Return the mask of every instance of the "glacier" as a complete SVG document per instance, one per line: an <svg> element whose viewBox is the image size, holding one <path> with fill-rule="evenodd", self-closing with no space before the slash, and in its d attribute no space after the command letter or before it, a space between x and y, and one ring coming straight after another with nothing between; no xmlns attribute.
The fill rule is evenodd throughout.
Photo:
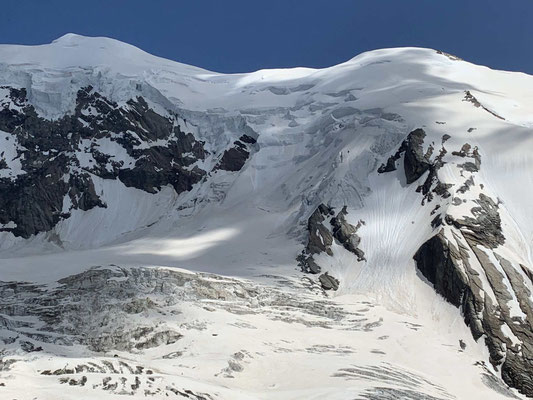
<svg viewBox="0 0 533 400"><path fill-rule="evenodd" d="M493 70L433 49L405 48L374 50L332 67L265 70L240 74L221 74L159 58L117 40L68 34L49 44L34 46L0 45L0 391L2 398L73 399L102 397L220 399L446 399L525 398L533 395L533 211L533 78L527 74Z"/></svg>

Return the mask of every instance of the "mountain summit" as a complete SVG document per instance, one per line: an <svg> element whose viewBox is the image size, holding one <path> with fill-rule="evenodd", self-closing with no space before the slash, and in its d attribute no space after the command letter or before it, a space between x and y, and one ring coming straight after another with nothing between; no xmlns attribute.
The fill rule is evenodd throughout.
<svg viewBox="0 0 533 400"><path fill-rule="evenodd" d="M477 66L441 51L416 48L383 49L364 53L342 64L323 69L304 68L265 70L242 74L221 74L159 58L117 40L68 34L49 44L38 46L0 45L0 61L0 318L0 392L17 399L24 392L43 399L92 398L101 394L206 399L270 399L329 398L396 399L510 398L533 397L533 132L533 77Z"/></svg>

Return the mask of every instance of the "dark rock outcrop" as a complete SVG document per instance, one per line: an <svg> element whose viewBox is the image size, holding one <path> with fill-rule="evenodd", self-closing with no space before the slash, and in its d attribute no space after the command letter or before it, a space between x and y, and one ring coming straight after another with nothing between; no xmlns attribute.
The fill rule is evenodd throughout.
<svg viewBox="0 0 533 400"><path fill-rule="evenodd" d="M233 143L233 147L226 149L219 162L215 167L214 170L222 170L235 172L240 171L246 162L250 155L251 151L256 143L256 139L246 134L241 136L238 140Z"/></svg>
<svg viewBox="0 0 533 400"><path fill-rule="evenodd" d="M320 273L321 269L313 257L314 254L318 254L325 252L332 257L333 253L331 247L333 241L333 237L329 229L324 224L327 220L327 218L334 214L333 210L322 203L318 207L308 219L307 227L308 235L308 241L305 249L299 257L298 255L298 262L303 272L314 274Z"/></svg>
<svg viewBox="0 0 533 400"><path fill-rule="evenodd" d="M416 181L427 172L427 176L423 183L417 187L417 192L421 192L424 195L422 205L426 201L431 201L435 194L445 199L450 196L449 190L452 185L443 183L439 180L437 171L445 164L443 160L448 151L443 146L437 156L431 161L434 149L431 144L424 152L424 139L426 135L424 129L418 128L411 132L401 144L397 152L393 155L389 157L386 163L381 165L377 170L378 173L385 173L397 170L396 163L403 155L406 184L410 184ZM444 135L442 142L443 145L449 139L449 135Z"/></svg>
<svg viewBox="0 0 533 400"><path fill-rule="evenodd" d="M494 248L505 243L505 238L502 232L501 219L498 210L498 204L487 195L481 193L475 202L479 205L471 209L472 216L467 216L455 219L447 215L447 222L460 230L467 240L473 244L479 244L489 248Z"/></svg>
<svg viewBox="0 0 533 400"><path fill-rule="evenodd" d="M458 167L471 173L479 171L481 164L481 157L478 148L474 147L471 152L471 144L465 143L459 151L452 151L452 155L464 158L470 158L474 161L466 161L462 164L459 164Z"/></svg>
<svg viewBox="0 0 533 400"><path fill-rule="evenodd" d="M381 165L378 169L378 173L383 173L395 171L397 169L396 165L396 161L399 159L400 155L398 152L397 154L388 158L386 163Z"/></svg>
<svg viewBox="0 0 533 400"><path fill-rule="evenodd" d="M470 328L473 336L476 340L483 337L489 350L490 362L497 368L501 367L502 377L505 382L528 396L533 396L533 378L530 373L533 369L533 304L530 291L523 277L508 260L498 254L497 248L504 243L505 239L501 232L501 222L495 202L487 196L481 194L478 204L472 211L473 216L458 220L447 217L445 221L453 226L452 237L446 237L443 231L429 239L419 248L414 257L417 267L422 274L447 301L461 309L465 322ZM512 301L517 301L523 317L515 317L516 311L511 312ZM482 271L474 269L473 262L481 266ZM483 282L488 282L489 287L485 287ZM488 257L491 251L494 257ZM504 281L509 281L510 288Z"/></svg>
<svg viewBox="0 0 533 400"><path fill-rule="evenodd" d="M329 229L323 224L327 217L333 215L333 209L321 204L313 213L308 220L308 224L307 228L309 233L309 237L306 249L309 254L315 254L325 252L331 256L333 254L330 248L333 242L333 237Z"/></svg>
<svg viewBox="0 0 533 400"><path fill-rule="evenodd" d="M321 267L317 264L312 255L306 255L304 251L303 253L298 256L297 259L298 263L302 270L302 272L313 274L317 274L321 272Z"/></svg>
<svg viewBox="0 0 533 400"><path fill-rule="evenodd" d="M401 144L397 152L388 158L386 164L382 164L378 169L379 174L396 170L396 162L404 155L404 167L407 184L410 184L418 179L430 168L431 164L429 156L432 152L424 153L423 146L426 134L424 130L419 128L411 132Z"/></svg>
<svg viewBox="0 0 533 400"><path fill-rule="evenodd" d="M305 249L297 258L298 263L303 272L317 274L322 272L313 255L325 252L328 256L333 256L332 245L335 240L347 250L356 255L358 261L365 261L364 252L358 247L361 241L361 239L356 232L364 222L360 220L355 227L346 221L347 210L345 206L335 217L334 209L321 203L309 218L307 226L308 232L308 242ZM321 281L328 278L322 278L324 274L318 279ZM331 286L329 283L325 286Z"/></svg>
<svg viewBox="0 0 533 400"><path fill-rule="evenodd" d="M342 244L344 248L357 256L358 261L365 261L364 252L358 247L361 241L361 239L356 233L363 223L361 220L356 226L349 224L346 219L347 210L345 206L339 213L337 216L331 219L331 223L333 230L333 236Z"/></svg>
<svg viewBox="0 0 533 400"><path fill-rule="evenodd" d="M463 101L466 101L472 103L475 107L480 108L481 108L492 115L499 119L504 120L506 119L504 118L493 111L489 109L479 102L479 101L471 92L467 90L463 99Z"/></svg>
<svg viewBox="0 0 533 400"><path fill-rule="evenodd" d="M5 226L1 229L26 238L38 233L51 230L61 219L68 218L71 210L80 209L86 211L96 207L107 207L94 188L93 175L105 179L119 179L126 185L152 193L156 192L166 185L172 185L177 193L188 191L207 174L193 164L205 158L204 142L199 141L190 133L183 132L177 122L178 116L170 111L168 116L161 115L151 109L143 97L129 100L126 105L120 106L101 95L89 86L78 91L74 113L55 120L49 120L38 116L34 108L27 101L25 89L1 87L9 91L9 97L0 105L0 129L11 135L9 139L14 141L21 172L9 177L0 178L0 223ZM95 141L105 139L123 148L134 161L132 166L101 152ZM89 160L89 165L82 165L76 155L80 153ZM70 198L69 210L63 210L65 196ZM9 168L8 160L2 159L1 168ZM152 145L157 141L166 141L165 145Z"/></svg>
<svg viewBox="0 0 533 400"><path fill-rule="evenodd" d="M429 159L423 150L424 139L426 135L424 131L420 128L411 132L405 142L404 167L407 184L409 184L420 178L431 166Z"/></svg>
<svg viewBox="0 0 533 400"><path fill-rule="evenodd" d="M84 211L87 211L95 207L101 207L105 208L106 206L96 193L93 181L88 175L72 175L69 181L69 185L70 189L68 194L75 209L80 209Z"/></svg>
<svg viewBox="0 0 533 400"><path fill-rule="evenodd" d="M443 55L450 59L450 60L455 61L463 61L463 59L459 57L443 51L439 50L436 50L437 54Z"/></svg>
<svg viewBox="0 0 533 400"><path fill-rule="evenodd" d="M319 280L319 281L321 285L324 290L331 290L335 291L338 289L340 281L326 272L324 274L320 275Z"/></svg>
<svg viewBox="0 0 533 400"><path fill-rule="evenodd" d="M462 301L472 296L465 295L465 291L469 289L465 278L455 266L451 252L457 252L455 248L450 249L440 233L427 241L419 248L414 257L418 269L427 280L432 283L436 291L451 303L457 307L463 306ZM459 254L454 255L460 258Z"/></svg>

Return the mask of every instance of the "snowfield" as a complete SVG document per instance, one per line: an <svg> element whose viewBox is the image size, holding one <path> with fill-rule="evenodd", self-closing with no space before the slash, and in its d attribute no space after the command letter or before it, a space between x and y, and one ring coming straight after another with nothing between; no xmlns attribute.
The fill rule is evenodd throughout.
<svg viewBox="0 0 533 400"><path fill-rule="evenodd" d="M27 149L0 123L0 178L7 186L32 173L22 161L32 153L38 162L64 154L74 160L61 180L67 185L75 174L87 173L100 206L81 207L84 193L62 197L61 217L50 229L26 236L16 235L17 221L0 219L0 398L52 400L109 398L268 399L506 399L533 396L529 380L533 370L513 359L531 355L533 279L533 76L492 70L431 49L409 48L385 49L364 53L344 63L325 69L262 70L246 74L220 74L156 57L117 40L68 34L49 44L38 46L0 45L0 111L34 109L38 117L54 122L77 112L79 89L89 87L112 106L139 114L131 99L143 98L152 111L167 118L203 146L203 157L188 148L170 163L183 162L182 171L206 171L189 189L180 192L170 183L146 191L126 181L121 174L148 159L147 152L183 141L181 133L162 139L131 132L101 128L94 136L80 139L72 149ZM455 283L442 282L419 249L437 234L454 258L437 265L450 267L472 290L477 312L467 321L464 291L454 304ZM345 206L346 224L355 228L362 260L340 240L327 216L316 231L310 231L310 219L322 203L336 216ZM401 151L409 134L419 128L425 132L416 168L429 168L409 182L408 151ZM244 165L222 169L229 148L247 147ZM85 107L80 112L81 124L106 123L98 108ZM318 275L325 272L339 281L338 290L325 290ZM299 255L318 264L319 274L303 273ZM9 88L25 89L27 105L11 95ZM323 252L309 251L312 236L319 237ZM377 172L396 153L392 170ZM484 333L475 340L475 328Z"/></svg>

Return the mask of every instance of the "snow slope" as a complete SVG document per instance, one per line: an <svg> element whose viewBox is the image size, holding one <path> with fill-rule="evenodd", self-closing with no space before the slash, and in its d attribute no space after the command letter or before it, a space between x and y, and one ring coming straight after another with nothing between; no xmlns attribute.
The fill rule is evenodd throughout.
<svg viewBox="0 0 533 400"><path fill-rule="evenodd" d="M343 399L349 394L352 398L507 398L518 393L495 384L502 372L490 364L488 352L481 339L475 342L456 308L444 300L418 271L412 256L437 231L431 224L435 203L449 216L463 218L482 192L499 201L505 245L500 251L514 265L533 266L533 77L523 74L491 70L430 49L408 48L377 50L360 55L344 63L325 69L262 70L246 74L220 74L159 58L116 40L68 34L45 46L0 45L0 86L23 88L39 116L53 120L74 112L78 90L88 86L120 106L141 95L159 114L177 113L181 129L204 141L210 156L195 163L206 168L207 176L190 190L179 194L169 185L154 194L123 184L120 180L91 177L96 190L108 207L74 211L51 230L25 239L1 232L0 282L29 282L58 287L57 281L94 267L187 270L226 276L267 291L291 293L288 298L269 300L240 313L231 308L236 300L223 295L214 302L199 294L196 302L164 306L160 294L147 294L158 304L137 314L154 326L169 325L184 335L176 343L131 351L91 350L78 343L70 347L44 340L0 319L0 334L9 339L15 331L20 337L0 353L19 361L0 371L0 381L9 398L86 398L120 393L120 376L124 375L128 385L135 384L134 374L108 371L118 383L116 389L102 389L100 374L84 386L57 383L58 376L81 377L80 373L43 376L40 372L88 362L121 361L146 365L157 373L157 390L144 380L141 386L161 399L173 384L218 398ZM362 262L338 243L333 243L333 256L323 253L314 257L323 270L341 280L338 292L323 294L315 276L304 277L295 259L307 242L307 220L322 202L338 210L346 205L349 223L365 222L358 232L366 260ZM396 151L409 132L423 127L426 146L432 143L437 154L446 134L447 162L439 171L439 179L452 185L450 199L427 201L414 189L425 177L408 186L401 163L394 173L379 174L376 169ZM243 134L257 135L257 148L239 171L208 170L228 147ZM456 192L470 174L457 166L465 160L451 156L466 143L479 149L482 167L472 176L476 184L465 194ZM124 163L135 163L120 146L106 138L96 138L79 148L78 160L89 165L88 150L93 145ZM340 309L342 315L321 325L312 314L291 307L301 296L301 302L327 302L326 309ZM10 168L0 170L1 178L23 174L15 156L17 144L3 139L9 133L0 132L0 145ZM23 352L20 343L24 335L43 348L43 352ZM24 316L2 312L10 320L39 318L33 311ZM515 293L509 303L517 316L521 313ZM174 351L182 353L177 360L162 357ZM141 398L144 392L135 388L130 395ZM290 315L275 314L284 306ZM531 293L533 285L521 271ZM394 381L384 379L391 374L399 378ZM32 389L23 397L22 388ZM456 196L462 204L451 203Z"/></svg>

